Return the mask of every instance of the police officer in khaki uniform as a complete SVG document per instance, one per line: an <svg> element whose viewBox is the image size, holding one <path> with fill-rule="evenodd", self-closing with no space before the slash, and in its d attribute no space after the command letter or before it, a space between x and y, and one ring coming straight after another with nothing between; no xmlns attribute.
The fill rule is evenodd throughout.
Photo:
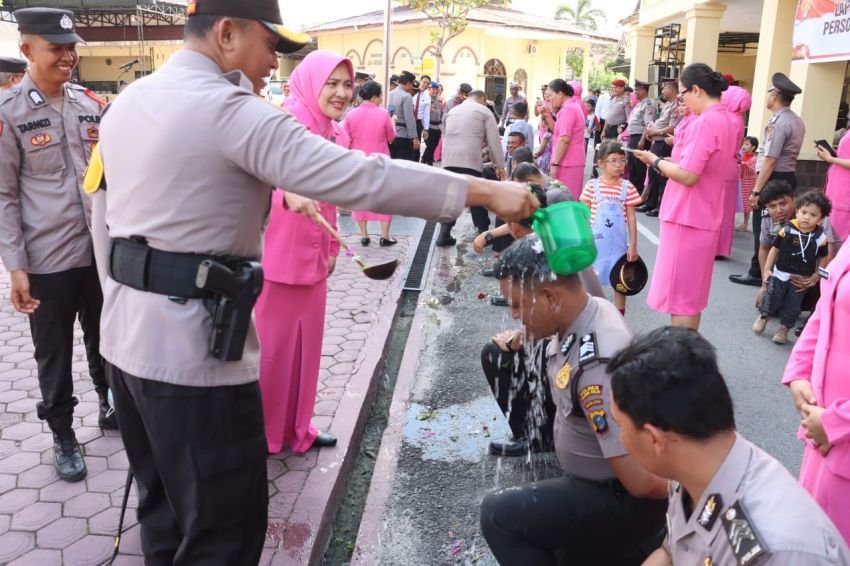
<svg viewBox="0 0 850 566"><path fill-rule="evenodd" d="M649 97L649 83L635 79L635 93L639 101L629 116L627 128L629 136L628 148L644 150L646 146L645 129L656 120L657 106L655 99ZM629 179L639 192L643 192L647 169L647 165L630 153L628 157L628 163Z"/></svg>
<svg viewBox="0 0 850 566"><path fill-rule="evenodd" d="M320 215L313 198L350 208L450 220L468 205L484 205L510 220L527 217L537 204L522 185L469 178L413 163L348 151L306 131L294 118L256 95L278 63L277 52L294 52L310 41L308 36L285 30L276 0L198 0L188 5L184 47L155 73L129 85L104 116L99 151L105 170L105 189L95 193L94 232L97 256L104 267L103 353L129 462L138 484L142 544L147 564L256 565L263 548L267 517L266 448L258 377L259 349L250 314L263 282L259 264L263 226L273 186L286 187L291 208L315 219Z"/></svg>
<svg viewBox="0 0 850 566"><path fill-rule="evenodd" d="M731 396L718 369L714 349L701 335L691 329L667 327L649 333L615 356L608 365L612 380L615 414L623 444L646 469L670 479L667 536L660 548L645 562L644 566L671 565L838 565L850 564L850 549L826 514L780 463L736 432Z"/></svg>
<svg viewBox="0 0 850 566"><path fill-rule="evenodd" d="M548 381L556 409L554 428L555 450L564 473L561 477L503 489L483 498L480 516L482 533L501 566L572 564L616 565L639 564L661 542L667 482L643 469L620 443L617 424L611 418L610 378L603 363L618 350L628 345L632 335L618 311L606 299L588 296L577 274L553 277L536 234L518 240L503 253L494 270L515 317L522 321L528 338L538 340L551 336L547 364Z"/></svg>
<svg viewBox="0 0 850 566"><path fill-rule="evenodd" d="M625 127L632 107L630 98L625 91L626 82L621 79L612 80L611 99L608 106L604 136L605 139L617 139L619 136L619 129L621 126Z"/></svg>
<svg viewBox="0 0 850 566"><path fill-rule="evenodd" d="M797 189L796 165L805 135L805 125L801 118L790 109L793 99L803 91L783 73L775 73L772 77L772 88L768 91L767 107L773 114L765 128L757 162L757 179L750 198L750 205L754 210L758 210L758 196L769 180L776 179L787 181L793 189ZM768 214L763 208L760 212L752 214L754 245L754 253L749 271L745 274L728 276L732 282L756 287L761 286L761 274L758 260L759 240L762 218Z"/></svg>
<svg viewBox="0 0 850 566"><path fill-rule="evenodd" d="M85 89L69 82L78 58L75 44L81 40L75 32L72 11L32 7L14 12L22 37L22 52L30 62L30 71L16 87L0 94L0 256L11 276L11 298L16 310L29 315L42 398L37 408L38 417L46 420L54 435L55 465L61 478L71 481L84 479L86 467L72 427L72 416L77 400L73 395L72 364L75 320L78 316L83 330L89 368L100 402L99 425L104 428L116 428L114 416L108 415L107 384L99 347L99 330L102 297L93 258L89 228L90 200L83 192L81 181L93 146L98 140L102 101Z"/></svg>
<svg viewBox="0 0 850 566"><path fill-rule="evenodd" d="M27 68L27 61L14 57L0 57L0 92L10 89L19 83L23 78Z"/></svg>
<svg viewBox="0 0 850 566"><path fill-rule="evenodd" d="M652 143L650 151L659 157L664 158L671 156L672 147L666 143L665 138L673 133L681 119L676 111L677 107L677 83L676 79L662 79L661 96L664 102L661 106L660 114L653 124L645 130ZM651 167L648 171L648 183L644 204L635 209L640 212L646 212L648 216L655 216L659 214L660 205L667 178Z"/></svg>

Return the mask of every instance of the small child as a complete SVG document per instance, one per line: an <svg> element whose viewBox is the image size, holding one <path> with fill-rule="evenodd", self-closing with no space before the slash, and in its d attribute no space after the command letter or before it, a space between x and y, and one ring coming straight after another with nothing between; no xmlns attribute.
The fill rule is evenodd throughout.
<svg viewBox="0 0 850 566"><path fill-rule="evenodd" d="M741 150L741 156L739 164L739 175L743 214L744 215L742 224L737 227L737 231L746 232L748 229L751 210L749 201L751 194L756 182L756 153L759 143L757 138L749 136L744 139Z"/></svg>
<svg viewBox="0 0 850 566"><path fill-rule="evenodd" d="M528 122L528 105L524 102L516 102L513 107L511 116L512 121L505 129L503 140L503 147L507 149L507 141L510 134L514 132L521 132L525 137L525 145L532 152L534 148L535 129Z"/></svg>
<svg viewBox="0 0 850 566"><path fill-rule="evenodd" d="M637 243L637 227L635 207L641 204L641 198L633 184L623 178L626 165L626 154L621 144L615 141L605 141L598 147L597 164L602 174L599 178L589 180L584 187L579 200L590 207L591 213L590 221L598 253L594 268L602 286L610 286L610 272L616 262L626 253L628 261L638 260ZM614 291L614 305L625 315L626 295Z"/></svg>
<svg viewBox="0 0 850 566"><path fill-rule="evenodd" d="M584 136L585 140L585 151L586 153L591 140L595 139L595 135L599 128L599 120L595 113L595 101L591 98L589 98L584 101L585 108L587 112L585 127L585 132Z"/></svg>
<svg viewBox="0 0 850 566"><path fill-rule="evenodd" d="M760 335L765 329L768 318L778 312L780 316L780 326L771 340L778 344L787 344L788 332L795 324L800 314L805 290L796 286L793 279L809 278L826 265L828 254L828 239L821 224L831 211L831 203L825 195L818 191L812 191L799 196L795 201L796 219L785 223L774 238L763 269L763 284L768 286L761 301L760 315L753 324L753 331Z"/></svg>

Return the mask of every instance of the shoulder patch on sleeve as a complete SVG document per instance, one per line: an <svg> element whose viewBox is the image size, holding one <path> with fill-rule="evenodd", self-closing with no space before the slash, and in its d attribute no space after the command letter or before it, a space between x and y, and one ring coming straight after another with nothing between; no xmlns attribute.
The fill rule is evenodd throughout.
<svg viewBox="0 0 850 566"><path fill-rule="evenodd" d="M106 106L106 101L92 91L88 89L83 89L86 96L93 100L102 108Z"/></svg>
<svg viewBox="0 0 850 566"><path fill-rule="evenodd" d="M732 550L739 566L747 566L754 563L761 557L770 552L756 530L741 501L737 500L723 515L721 520Z"/></svg>

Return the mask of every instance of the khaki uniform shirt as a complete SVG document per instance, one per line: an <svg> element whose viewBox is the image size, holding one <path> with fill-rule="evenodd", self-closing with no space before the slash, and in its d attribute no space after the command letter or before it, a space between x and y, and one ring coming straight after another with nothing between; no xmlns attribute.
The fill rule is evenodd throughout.
<svg viewBox="0 0 850 566"><path fill-rule="evenodd" d="M654 125L654 129L664 129L677 126L681 119L681 118L676 111L677 105L676 101L664 103L661 107L660 114ZM665 137L663 134L658 136L653 136L651 141L664 141Z"/></svg>
<svg viewBox="0 0 850 566"><path fill-rule="evenodd" d="M101 104L86 94L84 87L68 83L63 89L63 103L61 113L52 107L27 73L19 85L0 94L0 257L8 271L27 270L36 274L54 273L92 265L91 240L89 229L90 201L82 190L82 178L94 143L98 140Z"/></svg>
<svg viewBox="0 0 850 566"><path fill-rule="evenodd" d="M394 107L394 113L393 114L396 118L395 126L397 138L401 138L414 139L418 137L416 125L416 117L414 113L413 99L411 95L402 88L399 87L390 92L388 102L388 107Z"/></svg>
<svg viewBox="0 0 850 566"><path fill-rule="evenodd" d="M444 116L442 144L442 166L464 168L480 172L483 170L482 147L489 150L490 159L498 169L506 166L497 123L491 111L485 106L470 99L448 111Z"/></svg>
<svg viewBox="0 0 850 566"><path fill-rule="evenodd" d="M684 510L685 489L676 482L671 482L667 524L668 534L663 545L672 558L673 564L692 565L758 565L850 565L850 551L836 528L818 505L778 461L738 434L736 440L725 460L712 479L700 500L694 504L689 517Z"/></svg>
<svg viewBox="0 0 850 566"><path fill-rule="evenodd" d="M757 167L760 172L764 157L778 158L774 172L794 172L805 134L805 125L800 117L787 107L773 115L765 128L761 153L759 155Z"/></svg>
<svg viewBox="0 0 850 566"><path fill-rule="evenodd" d="M643 134L645 128L656 120L657 106L654 99L647 97L640 101L630 115L628 126L628 131L630 135Z"/></svg>
<svg viewBox="0 0 850 566"><path fill-rule="evenodd" d="M611 397L610 377L599 358L609 358L629 344L633 336L613 304L603 298L589 297L587 305L567 331L560 343L556 339L551 342L548 353L547 372L556 409L554 428L555 449L562 468L569 475L596 481L611 479L617 477L606 460L628 454L619 440L619 428L611 416ZM581 412L573 415L573 392L578 395ZM577 384L572 382L576 377L580 367L583 371Z"/></svg>
<svg viewBox="0 0 850 566"><path fill-rule="evenodd" d="M628 95L623 95L618 97L613 97L609 103L606 124L606 126L618 126L626 123L628 119L631 108L631 100Z"/></svg>
<svg viewBox="0 0 850 566"><path fill-rule="evenodd" d="M463 177L430 167L347 150L308 132L292 116L253 94L250 81L240 72L223 74L215 62L196 51L184 50L174 54L159 71L130 85L112 104L101 125L101 148L108 189L95 195L106 204L105 222L94 225L97 256L104 257L108 238L146 237L151 248L174 252L261 257L263 224L273 186L356 210L369 210L449 221L464 209L467 183ZM225 363L207 354L212 319L199 298L180 304L163 295L139 291L107 278L104 284L104 305L102 315L101 354L110 362L132 375L153 380L191 386L228 386L254 381L258 376L258 342L251 327L242 360ZM280 312L280 324L287 324L286 312Z"/></svg>

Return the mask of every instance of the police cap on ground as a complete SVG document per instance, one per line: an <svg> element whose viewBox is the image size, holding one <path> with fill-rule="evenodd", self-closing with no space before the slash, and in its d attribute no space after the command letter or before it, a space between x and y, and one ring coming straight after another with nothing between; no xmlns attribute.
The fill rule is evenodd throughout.
<svg viewBox="0 0 850 566"><path fill-rule="evenodd" d="M646 265L640 257L634 262L627 261L627 256L625 253L613 266L609 275L609 281L612 287L618 292L627 296L632 296L640 293L648 281L648 270Z"/></svg>
<svg viewBox="0 0 850 566"><path fill-rule="evenodd" d="M28 64L26 60L13 57L0 57L0 72L9 73L23 73L26 71Z"/></svg>
<svg viewBox="0 0 850 566"><path fill-rule="evenodd" d="M201 15L239 18L257 20L281 38L276 47L277 52L288 53L297 51L312 41L309 35L288 30L284 26L277 0L191 0L186 8L188 17Z"/></svg>
<svg viewBox="0 0 850 566"><path fill-rule="evenodd" d="M787 95L792 97L802 93L802 89L794 83L784 74L778 72L773 75L771 79L772 84L775 89Z"/></svg>
<svg viewBox="0 0 850 566"><path fill-rule="evenodd" d="M83 42L83 40L75 31L74 13L68 10L49 8L25 8L14 11L14 13L21 35L36 35L54 44L67 44Z"/></svg>

